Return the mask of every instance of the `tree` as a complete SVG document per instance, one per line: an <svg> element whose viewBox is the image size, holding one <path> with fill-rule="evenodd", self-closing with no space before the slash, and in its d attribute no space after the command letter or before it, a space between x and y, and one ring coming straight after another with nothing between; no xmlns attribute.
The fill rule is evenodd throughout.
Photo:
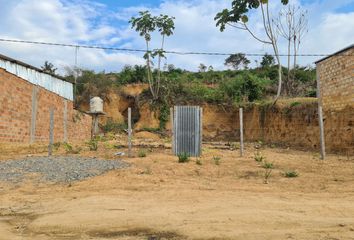
<svg viewBox="0 0 354 240"><path fill-rule="evenodd" d="M287 80L285 84L286 90L289 94L292 90L295 79L296 63L296 59L297 55L303 35L307 32L307 11L293 5L289 5L288 8L284 9L280 11L278 19L276 21L276 25L279 35L283 37L287 42L287 65L288 69ZM293 69L292 80L290 77L291 71L291 55L293 49Z"/></svg>
<svg viewBox="0 0 354 240"><path fill-rule="evenodd" d="M266 53L262 58L262 60L260 64L262 68L273 66L275 64L275 60L273 56Z"/></svg>
<svg viewBox="0 0 354 240"><path fill-rule="evenodd" d="M279 97L281 92L282 82L282 67L281 65L278 47L277 36L276 32L274 30L273 22L270 15L269 8L269 0L232 0L231 5L231 9L225 9L218 13L217 14L214 19L216 22L216 26L220 28L220 31L224 31L227 25L238 29L246 31L251 34L251 36L261 43L271 45L278 63L278 88L276 97L275 102ZM263 27L266 35L266 39L262 39L255 34L248 26L249 15L249 10L257 9L260 8L261 10ZM289 0L281 0L281 4L287 5Z"/></svg>
<svg viewBox="0 0 354 240"><path fill-rule="evenodd" d="M144 55L144 59L146 60L147 70L147 77L149 84L150 91L154 100L157 100L159 97L159 93L161 78L161 60L164 56L164 51L165 37L173 34L174 26L174 17L170 17L166 15L154 16L153 17L149 11L139 12L139 18L132 17L129 23L131 23L131 28L138 32L140 36L144 37L146 45L146 51ZM157 30L159 32L162 38L161 41L161 48L156 50L150 50L151 34ZM157 73L157 77L158 78L154 79L152 72L151 66L153 65L153 58L158 57Z"/></svg>
<svg viewBox="0 0 354 240"><path fill-rule="evenodd" d="M201 62L198 68L198 71L201 72L206 72L207 68L207 66L202 63Z"/></svg>
<svg viewBox="0 0 354 240"><path fill-rule="evenodd" d="M248 64L250 64L250 60L247 59L245 55L246 54L240 53L230 55L227 59L226 57L224 65L227 66L231 67L236 70L237 70L241 68L248 69Z"/></svg>
<svg viewBox="0 0 354 240"><path fill-rule="evenodd" d="M53 64L48 61L45 61L44 65L42 66L41 67L42 70L47 73L51 74L55 74L55 73L57 69L58 68L55 68Z"/></svg>

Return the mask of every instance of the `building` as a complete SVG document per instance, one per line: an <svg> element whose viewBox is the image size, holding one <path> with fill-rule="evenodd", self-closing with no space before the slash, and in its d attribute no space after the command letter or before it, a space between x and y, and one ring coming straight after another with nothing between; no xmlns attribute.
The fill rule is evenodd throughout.
<svg viewBox="0 0 354 240"><path fill-rule="evenodd" d="M339 51L316 62L317 76L319 98L321 102L322 106L325 111L336 111L341 110L347 107L354 107L354 44Z"/></svg>
<svg viewBox="0 0 354 240"><path fill-rule="evenodd" d="M91 120L90 116L74 109L73 106L73 84L60 77L43 72L42 70L27 64L0 54L0 143L46 143L49 141L50 109L54 109L54 142L61 142L66 141L71 142L90 138Z"/></svg>

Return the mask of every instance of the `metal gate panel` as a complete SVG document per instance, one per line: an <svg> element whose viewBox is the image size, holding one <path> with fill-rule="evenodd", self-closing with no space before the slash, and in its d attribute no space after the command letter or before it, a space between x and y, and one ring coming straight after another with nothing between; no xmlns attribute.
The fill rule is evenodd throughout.
<svg viewBox="0 0 354 240"><path fill-rule="evenodd" d="M175 106L174 111L174 120L173 133L174 131L173 140L174 145L173 147L174 153L177 155L182 153L186 153L190 156L195 157L200 156L201 152L202 128L202 109L198 106Z"/></svg>

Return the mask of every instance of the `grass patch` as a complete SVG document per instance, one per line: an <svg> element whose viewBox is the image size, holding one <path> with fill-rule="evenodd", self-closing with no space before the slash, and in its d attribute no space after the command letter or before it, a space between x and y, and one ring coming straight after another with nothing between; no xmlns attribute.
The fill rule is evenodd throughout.
<svg viewBox="0 0 354 240"><path fill-rule="evenodd" d="M188 158L190 157L188 153L181 153L177 155L178 157L178 162L180 163L184 163L189 162L190 159Z"/></svg>
<svg viewBox="0 0 354 240"><path fill-rule="evenodd" d="M259 152L257 152L254 157L254 159L256 162L260 162L260 163L264 161L265 159L265 157Z"/></svg>
<svg viewBox="0 0 354 240"><path fill-rule="evenodd" d="M268 169L273 169L274 167L273 163L265 162L264 162L262 166L263 168Z"/></svg>
<svg viewBox="0 0 354 240"><path fill-rule="evenodd" d="M221 158L216 156L213 156L213 160L215 164L216 165L220 165L220 162Z"/></svg>
<svg viewBox="0 0 354 240"><path fill-rule="evenodd" d="M294 178L299 176L299 175L296 171L292 170L293 171L288 171L284 173L284 176L287 178Z"/></svg>
<svg viewBox="0 0 354 240"><path fill-rule="evenodd" d="M139 150L138 154L138 158L139 157L141 158L146 157L146 152L143 150Z"/></svg>

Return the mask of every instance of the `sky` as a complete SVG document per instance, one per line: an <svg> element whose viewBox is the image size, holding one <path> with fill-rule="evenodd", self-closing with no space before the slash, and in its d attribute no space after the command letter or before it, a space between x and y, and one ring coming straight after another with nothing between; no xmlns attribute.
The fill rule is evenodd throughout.
<svg viewBox="0 0 354 240"><path fill-rule="evenodd" d="M237 53L272 53L270 46L261 43L252 38L247 32L232 28L227 28L224 32L220 32L213 19L218 11L230 7L231 0L82 0L0 0L0 38L72 44L95 45L107 47L145 49L144 39L131 29L128 22L131 17L137 15L140 10L148 10L157 15L162 13L175 17L175 29L174 34L166 39L165 48L171 51L191 51ZM290 0L290 4L297 4L308 11L308 33L304 36L299 53L322 54L331 54L354 43L354 0ZM75 63L75 49L68 47L59 47L0 42L0 53L38 67L42 65L47 60L53 63L63 74L66 67L72 67ZM99 71L113 72L120 71L125 65L144 64L143 53L135 53L78 48L78 67ZM180 68L197 71L200 62L215 69L225 69L224 62L226 56L181 55L168 54L162 64L172 64ZM249 26L258 36L264 37L260 11L251 12ZM311 65L321 57L299 57L299 64L304 66ZM279 1L272 0L270 7L271 11L275 17L282 7ZM159 34L152 34L152 48L158 48L161 40ZM286 44L284 40L279 40L280 53L286 53ZM253 66L260 61L261 57L249 57ZM286 65L286 59L282 58L282 64Z"/></svg>

